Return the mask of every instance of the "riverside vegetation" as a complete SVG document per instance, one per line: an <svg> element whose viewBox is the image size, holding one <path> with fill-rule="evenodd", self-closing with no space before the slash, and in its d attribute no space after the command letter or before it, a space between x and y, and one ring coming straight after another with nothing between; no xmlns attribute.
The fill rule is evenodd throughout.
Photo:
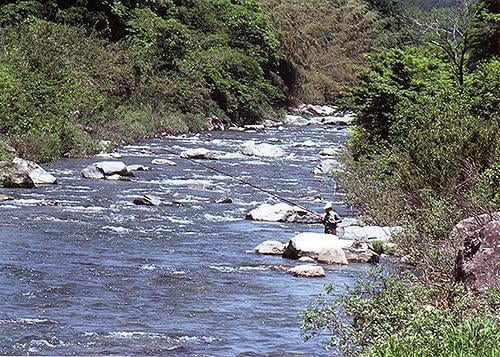
<svg viewBox="0 0 500 357"><path fill-rule="evenodd" d="M495 1L483 1L419 14L400 8L398 25L390 29L398 39L407 38L407 33L413 33L411 42L389 43L368 55L368 66L358 72L358 83L343 94L344 107L357 113L350 143L351 153L344 158L347 169L338 179L349 194L349 200L361 208L366 221L384 225L400 225L405 227L404 232L396 237L399 254L413 267L410 272L391 275L382 272L374 273L373 278L352 288L347 296L335 299L334 286L327 287L326 292L302 314L305 337L310 338L327 331L330 336L326 346L338 348L350 355L381 356L494 356L500 354L498 308L500 302L499 287L475 294L466 291L461 283L456 281L454 270L458 252L464 243L463 236L454 239L450 232L455 224L465 218L498 211L500 202L499 95L500 82L499 39L499 7Z"/></svg>
<svg viewBox="0 0 500 357"><path fill-rule="evenodd" d="M15 155L41 161L92 154L102 150L102 139L112 145L158 134L200 130L216 123L250 124L275 116L278 110L298 101L319 103L340 100L343 107L356 113L350 146L351 152L344 157L346 173L338 179L354 204L360 207L367 222L405 227L404 233L397 237L398 253L405 256L415 270L396 278L379 272L373 279L353 287L346 297L330 300L336 289L327 286L326 295L302 313L305 338L329 332L328 346L339 348L347 354L375 356L492 356L500 353L497 311L499 290L472 296L453 280L454 261L461 242L450 240L449 233L454 224L468 216L499 210L500 174L498 136L498 106L500 76L498 8L496 1L478 1L468 5L457 1L436 1L432 7L429 1L361 0L315 0L308 2L293 0L169 0L119 1L115 0L63 1L0 1L0 159Z"/></svg>
<svg viewBox="0 0 500 357"><path fill-rule="evenodd" d="M165 132L171 133L200 130L216 123L252 124L262 119L275 117L277 111L295 100L310 101L332 100L342 86L353 82L353 65L362 63L362 54L374 46L374 37L382 22L378 13L362 0L317 1L306 6L294 0L275 1L239 0L169 0L121 1L113 0L67 1L8 0L0 2L0 144L0 156L7 156L15 149L18 156L39 161L48 161L59 157L88 155L103 149L99 143L102 139L117 144ZM323 11L332 12L325 27L319 14ZM299 36L291 32L293 28L303 29Z"/></svg>

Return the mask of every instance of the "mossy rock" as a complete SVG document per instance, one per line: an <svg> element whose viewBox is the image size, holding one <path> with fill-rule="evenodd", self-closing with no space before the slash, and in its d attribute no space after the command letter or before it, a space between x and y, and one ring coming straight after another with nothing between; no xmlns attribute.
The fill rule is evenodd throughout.
<svg viewBox="0 0 500 357"><path fill-rule="evenodd" d="M372 249L378 254L395 255L396 253L397 246L395 243L383 241L381 240L375 240L371 242L370 242Z"/></svg>

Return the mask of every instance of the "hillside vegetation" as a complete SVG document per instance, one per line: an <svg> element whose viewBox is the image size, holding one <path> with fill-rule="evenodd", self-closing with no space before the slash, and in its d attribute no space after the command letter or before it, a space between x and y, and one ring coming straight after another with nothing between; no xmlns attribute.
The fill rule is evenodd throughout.
<svg viewBox="0 0 500 357"><path fill-rule="evenodd" d="M63 156L85 155L99 150L98 140L127 141L160 133L198 130L209 125L209 118L218 117L221 122L252 123L273 113L273 109L284 102L283 82L278 73L281 59L278 40L267 16L256 1L203 0L128 1L94 0L90 1L27 1L2 1L0 7L0 133L4 152L7 145L14 148L20 156L44 161Z"/></svg>

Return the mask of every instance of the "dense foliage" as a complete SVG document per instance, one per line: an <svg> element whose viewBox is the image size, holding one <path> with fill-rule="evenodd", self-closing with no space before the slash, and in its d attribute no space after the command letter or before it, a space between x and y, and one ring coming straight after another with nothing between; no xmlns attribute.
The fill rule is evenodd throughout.
<svg viewBox="0 0 500 357"><path fill-rule="evenodd" d="M495 312L499 305L498 290L472 297L453 277L458 250L463 244L463 237L450 234L452 227L464 218L497 211L500 207L500 139L499 135L500 61L498 45L498 9L489 1L482 1L474 6L420 14L413 9L400 17L409 21L407 26L390 28L401 39L401 31L419 33L418 41L397 42L388 47L375 50L367 58L368 66L358 72L357 84L344 92L343 107L356 113L350 144L350 153L345 155L346 172L337 178L349 194L349 200L361 208L365 222L383 225L403 226L405 231L394 238L397 252L414 267L407 279L378 277L372 285L358 285L348 297L320 300L303 312L305 338L329 335L328 345L354 355L379 356L490 356L499 355L499 322Z"/></svg>
<svg viewBox="0 0 500 357"><path fill-rule="evenodd" d="M26 1L2 1L0 7L0 110L1 140L14 147L19 155L45 161L63 155L81 155L97 150L99 139L130 140L167 131L195 130L207 125L208 118L215 116L225 122L252 123L272 113L272 108L285 100L278 70L281 60L278 41L268 18L255 0L155 1L118 1L104 0L82 1Z"/></svg>
<svg viewBox="0 0 500 357"><path fill-rule="evenodd" d="M348 355L399 357L404 356L494 356L500 354L500 330L497 325L499 321L492 306L499 303L497 291L480 302L464 295L460 286L449 286L455 292L447 301L438 300L439 292L411 279L402 276L397 278L372 272L368 280L360 281L340 297L335 297L335 289L333 285L326 286L326 294L322 295L302 313L303 330L307 340L327 330L331 332L331 336L326 345L327 348L340 349Z"/></svg>
<svg viewBox="0 0 500 357"><path fill-rule="evenodd" d="M334 101L342 89L353 84L355 81L354 68L364 64L363 56L376 45L378 35L385 25L385 21L377 11L371 10L365 2L360 0L337 0L333 1L317 0L308 1L292 0L263 0L263 5L267 10L278 33L282 48L286 61L281 69L287 74L288 93L292 100L298 100L304 102L330 102Z"/></svg>

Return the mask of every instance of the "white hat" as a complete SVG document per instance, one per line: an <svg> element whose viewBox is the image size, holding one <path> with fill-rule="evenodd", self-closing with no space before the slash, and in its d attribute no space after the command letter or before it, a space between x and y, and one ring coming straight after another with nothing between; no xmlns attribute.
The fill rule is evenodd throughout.
<svg viewBox="0 0 500 357"><path fill-rule="evenodd" d="M332 202L328 202L324 207L324 210L330 210L334 208L334 206Z"/></svg>

